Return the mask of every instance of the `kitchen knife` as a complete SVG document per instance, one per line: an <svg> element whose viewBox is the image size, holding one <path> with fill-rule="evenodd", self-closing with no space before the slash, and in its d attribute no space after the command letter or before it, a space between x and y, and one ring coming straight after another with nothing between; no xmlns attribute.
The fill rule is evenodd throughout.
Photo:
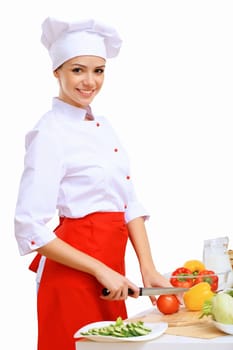
<svg viewBox="0 0 233 350"><path fill-rule="evenodd" d="M190 289L188 288L178 288L174 287L148 288L140 287L139 290L139 296L145 296L162 295L177 294L182 293ZM106 296L111 292L106 288L105 287L102 291L102 293L105 297ZM132 295L134 294L133 290L129 288L128 291L128 295Z"/></svg>

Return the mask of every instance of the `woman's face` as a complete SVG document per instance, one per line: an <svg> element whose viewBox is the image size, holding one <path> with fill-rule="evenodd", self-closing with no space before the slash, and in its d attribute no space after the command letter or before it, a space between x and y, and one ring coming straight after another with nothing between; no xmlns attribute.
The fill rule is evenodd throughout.
<svg viewBox="0 0 233 350"><path fill-rule="evenodd" d="M78 56L67 61L53 73L58 80L60 88L59 94L59 98L65 102L80 108L85 108L92 102L94 98L100 90L104 81L105 59L100 57L94 56Z"/></svg>

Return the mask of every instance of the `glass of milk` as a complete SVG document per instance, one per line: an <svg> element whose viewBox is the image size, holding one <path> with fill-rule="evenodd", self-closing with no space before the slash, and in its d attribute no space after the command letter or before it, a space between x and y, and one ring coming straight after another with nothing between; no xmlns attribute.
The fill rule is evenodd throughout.
<svg viewBox="0 0 233 350"><path fill-rule="evenodd" d="M205 265L206 269L212 270L218 275L219 279L219 283L218 290L225 289L223 288L231 287L233 282L232 280L233 276L232 269L228 252L229 236L225 236L223 237L219 237L212 239L204 240L203 255L203 262Z"/></svg>

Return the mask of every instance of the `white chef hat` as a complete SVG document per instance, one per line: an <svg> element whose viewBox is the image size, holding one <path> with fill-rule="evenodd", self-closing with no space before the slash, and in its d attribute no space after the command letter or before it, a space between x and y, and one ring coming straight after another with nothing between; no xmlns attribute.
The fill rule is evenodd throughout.
<svg viewBox="0 0 233 350"><path fill-rule="evenodd" d="M107 58L115 57L118 53L120 49L122 41L117 32L113 27L104 24L91 19L74 22L70 22L59 20L51 17L47 17L42 24L42 32L41 41L48 50L50 57L51 56L53 71L66 61L74 57L84 55L92 55Z"/></svg>

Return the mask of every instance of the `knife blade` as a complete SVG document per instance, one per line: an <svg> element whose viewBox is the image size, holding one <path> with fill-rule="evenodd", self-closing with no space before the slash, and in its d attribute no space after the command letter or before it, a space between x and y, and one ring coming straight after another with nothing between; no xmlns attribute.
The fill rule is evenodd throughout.
<svg viewBox="0 0 233 350"><path fill-rule="evenodd" d="M150 288L140 287L139 290L139 296L145 296L162 295L177 294L182 293L189 290L189 288L173 287ZM103 288L102 293L105 297L106 296L110 294L110 292L107 288ZM133 290L129 288L128 291L128 295L133 295L134 293L134 291Z"/></svg>

